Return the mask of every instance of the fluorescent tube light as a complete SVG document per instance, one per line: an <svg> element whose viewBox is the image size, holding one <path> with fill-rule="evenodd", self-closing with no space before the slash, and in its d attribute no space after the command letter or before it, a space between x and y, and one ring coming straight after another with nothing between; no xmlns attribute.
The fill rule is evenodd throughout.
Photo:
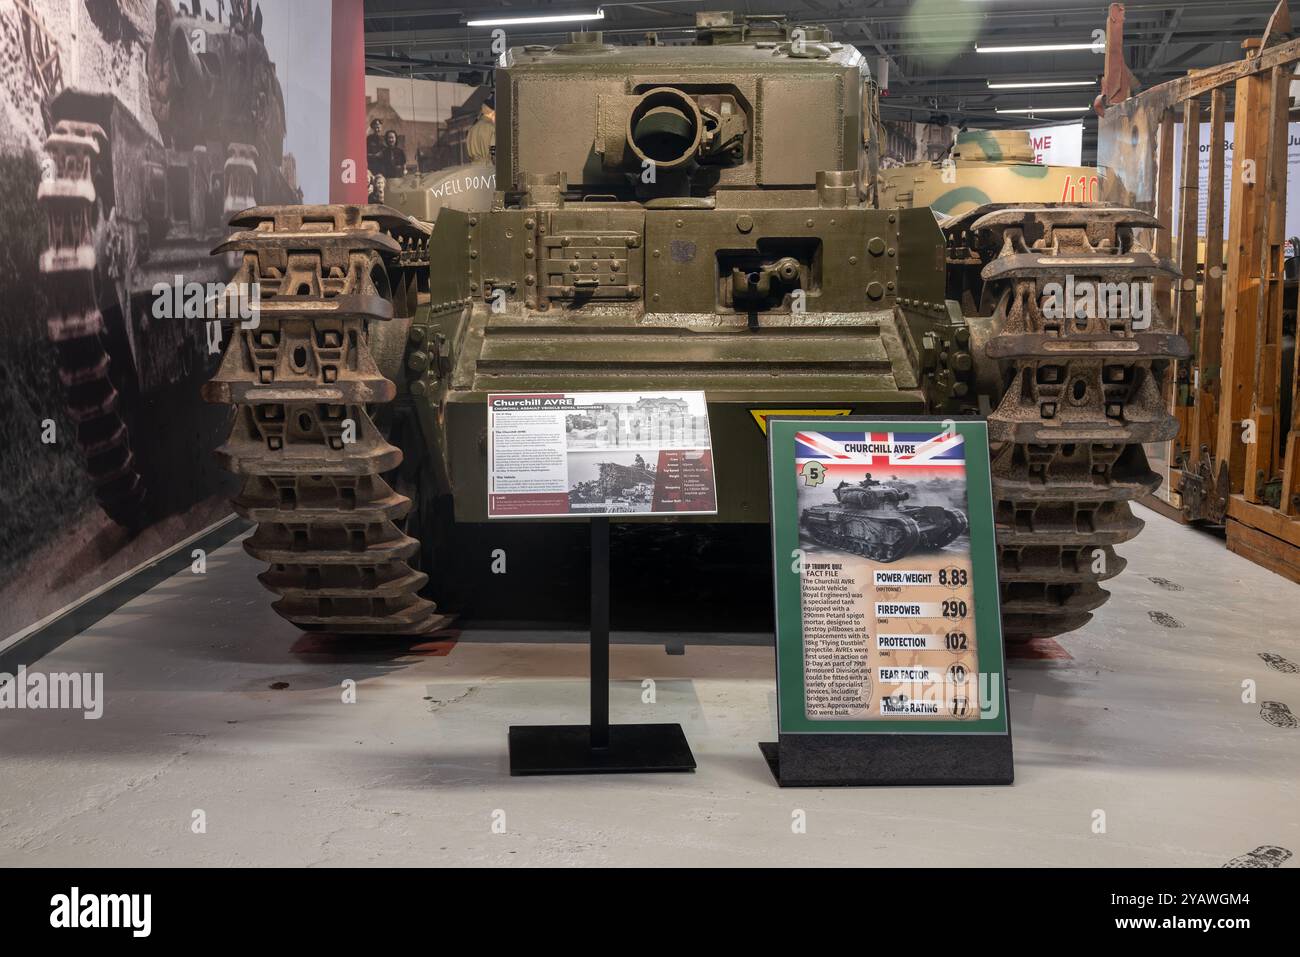
<svg viewBox="0 0 1300 957"><path fill-rule="evenodd" d="M1090 43L990 46L984 46L976 45L975 49L976 53L1012 53L1035 52L1070 51L1091 51L1099 54L1104 52L1104 44L1088 42Z"/></svg>
<svg viewBox="0 0 1300 957"><path fill-rule="evenodd" d="M1033 114L1056 113L1085 113L1090 111L1092 107L1086 106L1081 107L1048 107L1032 108L996 109L995 113L1004 114Z"/></svg>
<svg viewBox="0 0 1300 957"><path fill-rule="evenodd" d="M473 20L467 21L466 26L471 27L481 27L576 22L599 20L604 19L604 12L602 8L593 13L555 14L508 17L499 17Z"/></svg>
<svg viewBox="0 0 1300 957"><path fill-rule="evenodd" d="M988 79L987 84L988 89L1027 89L1095 86L1096 80L1059 81L998 82L997 82Z"/></svg>

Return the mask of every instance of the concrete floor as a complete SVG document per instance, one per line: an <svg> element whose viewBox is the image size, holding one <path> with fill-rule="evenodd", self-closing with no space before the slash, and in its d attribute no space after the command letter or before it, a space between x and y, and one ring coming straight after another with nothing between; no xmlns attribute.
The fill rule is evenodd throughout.
<svg viewBox="0 0 1300 957"><path fill-rule="evenodd" d="M1300 662L1300 587L1229 553L1220 541L1143 510L1149 527L1122 551L1131 562L1098 621L1063 641L1073 659L1014 663L1009 677L1018 781L1008 788L782 790L775 786L756 745L775 736L772 654L767 647L690 643L685 656L667 656L661 645L615 645L612 660L614 721L680 721L700 763L696 774L514 779L507 775L506 726L586 720L586 648L578 635L556 635L563 643L510 642L506 633L467 632L449 654L355 659L291 648L300 636L270 611L253 562L235 542L210 555L206 576L180 573L40 661L41 671L104 671L107 707L98 722L67 711L0 711L0 865L957 865L1216 866L1265 844L1300 850L1300 729L1275 728L1260 717L1262 701L1280 701L1300 715L1300 676L1270 669L1260 652ZM657 681L657 704L641 704L641 680ZM357 703L343 704L341 682L356 680ZM1242 682L1254 680L1259 704L1242 703ZM806 812L806 833L791 832L795 811ZM194 811L205 812L206 833L193 833ZM1094 833L1098 811L1104 812L1105 833Z"/></svg>

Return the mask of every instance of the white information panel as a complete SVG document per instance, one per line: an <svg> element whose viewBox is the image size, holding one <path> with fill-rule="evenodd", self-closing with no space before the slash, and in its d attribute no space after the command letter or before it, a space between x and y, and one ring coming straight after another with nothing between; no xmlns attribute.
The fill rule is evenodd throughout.
<svg viewBox="0 0 1300 957"><path fill-rule="evenodd" d="M488 396L488 491L489 519L591 515L716 514L717 503L707 406L704 392L651 391L623 393L565 393L493 394Z"/></svg>

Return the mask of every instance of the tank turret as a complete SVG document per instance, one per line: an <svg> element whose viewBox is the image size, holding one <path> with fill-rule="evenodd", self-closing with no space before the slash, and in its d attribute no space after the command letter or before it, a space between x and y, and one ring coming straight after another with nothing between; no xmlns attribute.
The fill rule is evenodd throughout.
<svg viewBox="0 0 1300 957"><path fill-rule="evenodd" d="M532 177L562 177L566 198L602 196L619 200L714 196L722 191L756 189L816 189L821 171L859 173L850 184L860 188L875 181L866 168L873 130L863 127L876 95L865 60L854 47L832 41L824 28L792 27L777 19L766 31L745 31L743 41L717 43L716 34L705 31L696 46L613 46L598 32L572 34L568 41L551 48L534 45L511 50L497 80L499 186L508 201L528 195Z"/></svg>
<svg viewBox="0 0 1300 957"><path fill-rule="evenodd" d="M864 479L854 486L842 481L833 491L836 500L842 504L864 509L896 506L909 498L909 493L894 487L885 485L873 479L869 472Z"/></svg>

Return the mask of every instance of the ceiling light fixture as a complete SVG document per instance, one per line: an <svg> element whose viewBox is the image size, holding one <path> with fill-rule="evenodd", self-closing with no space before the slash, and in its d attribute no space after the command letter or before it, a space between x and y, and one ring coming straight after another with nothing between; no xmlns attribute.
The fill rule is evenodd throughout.
<svg viewBox="0 0 1300 957"><path fill-rule="evenodd" d="M1090 111L1092 107L1086 106L1081 107L1054 107L1022 108L1006 109L998 108L995 112L999 114L1030 114L1059 113L1077 113L1082 114Z"/></svg>
<svg viewBox="0 0 1300 957"><path fill-rule="evenodd" d="M498 17L466 21L466 27L484 27L541 24L569 22L581 22L605 19L603 9L599 8L593 13L551 14L508 17Z"/></svg>
<svg viewBox="0 0 1300 957"><path fill-rule="evenodd" d="M1046 81L1011 82L995 82L989 79L986 86L990 89L1029 89L1075 87L1092 86L1096 85L1096 80Z"/></svg>
<svg viewBox="0 0 1300 957"><path fill-rule="evenodd" d="M993 53L1051 52L1056 51L1090 51L1100 54L1104 52L1104 44L1090 43L1026 45L991 46L984 46L976 45L975 52L984 54Z"/></svg>

